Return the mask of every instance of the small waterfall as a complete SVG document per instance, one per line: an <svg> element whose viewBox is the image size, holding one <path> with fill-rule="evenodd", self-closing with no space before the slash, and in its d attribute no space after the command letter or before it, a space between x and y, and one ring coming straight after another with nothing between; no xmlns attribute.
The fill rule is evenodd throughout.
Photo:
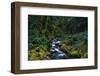
<svg viewBox="0 0 100 76"><path fill-rule="evenodd" d="M51 58L54 59L65 59L69 57L63 52L64 51L60 49L60 45L61 41L58 37L55 37L55 38L51 40L50 45L49 52L50 50Z"/></svg>

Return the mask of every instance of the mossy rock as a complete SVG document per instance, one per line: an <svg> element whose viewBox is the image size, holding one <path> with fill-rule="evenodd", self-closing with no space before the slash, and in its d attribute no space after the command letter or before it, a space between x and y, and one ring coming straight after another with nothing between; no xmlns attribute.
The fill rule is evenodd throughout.
<svg viewBox="0 0 100 76"><path fill-rule="evenodd" d="M28 54L29 56L29 60L42 60L46 58L47 52L47 48L44 46L40 46L42 45L35 47L30 50L29 50Z"/></svg>
<svg viewBox="0 0 100 76"><path fill-rule="evenodd" d="M28 54L29 54L29 60L36 60L40 57L36 56L39 54L34 50L36 49L31 49L33 50L30 50Z"/></svg>
<svg viewBox="0 0 100 76"><path fill-rule="evenodd" d="M81 58L81 55L79 51L77 50L72 50L70 53L73 58Z"/></svg>
<svg viewBox="0 0 100 76"><path fill-rule="evenodd" d="M59 45L61 45L60 48L70 53L71 48L72 47L67 45L63 43L61 44Z"/></svg>

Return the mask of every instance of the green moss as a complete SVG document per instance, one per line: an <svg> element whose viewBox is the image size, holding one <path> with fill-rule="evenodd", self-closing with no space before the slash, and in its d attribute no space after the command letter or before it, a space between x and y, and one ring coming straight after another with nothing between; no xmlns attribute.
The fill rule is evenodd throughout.
<svg viewBox="0 0 100 76"><path fill-rule="evenodd" d="M45 46L40 45L38 46L37 46L33 48L30 50L29 51L28 55L29 53L29 60L42 60L46 58L47 52L47 47Z"/></svg>

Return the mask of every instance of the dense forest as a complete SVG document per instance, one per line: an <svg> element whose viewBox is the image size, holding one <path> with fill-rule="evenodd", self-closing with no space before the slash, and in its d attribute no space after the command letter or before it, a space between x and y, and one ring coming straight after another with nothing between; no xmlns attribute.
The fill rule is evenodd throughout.
<svg viewBox="0 0 100 76"><path fill-rule="evenodd" d="M87 58L88 56L88 47L87 49L88 45L88 18L86 17L79 17L63 16L50 16L34 15L28 15L28 60L42 60L59 59L65 59L82 58Z"/></svg>

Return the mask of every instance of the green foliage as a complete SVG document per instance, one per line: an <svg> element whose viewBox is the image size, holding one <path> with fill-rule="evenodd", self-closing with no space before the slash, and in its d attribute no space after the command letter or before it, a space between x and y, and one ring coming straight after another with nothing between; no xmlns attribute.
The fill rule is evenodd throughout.
<svg viewBox="0 0 100 76"><path fill-rule="evenodd" d="M78 58L76 57L86 58L87 56L87 45L88 47L87 42L87 33L85 32L80 32L79 34L67 35L65 37L62 41L61 46L61 48L70 53L71 57Z"/></svg>
<svg viewBox="0 0 100 76"><path fill-rule="evenodd" d="M65 54L66 53L68 52L72 58L86 58L88 57L87 50L88 52L87 48L88 44L87 43L88 40L87 36L88 38L87 30L88 32L87 27L88 29L87 24L87 17L72 17L56 16L41 16L33 15L29 15L28 18L28 56L29 60L39 60L50 59L50 56L48 56L49 52L48 51L49 41L56 36L60 36L62 41L61 42L61 49L64 49ZM38 49L38 53L37 51Z"/></svg>

